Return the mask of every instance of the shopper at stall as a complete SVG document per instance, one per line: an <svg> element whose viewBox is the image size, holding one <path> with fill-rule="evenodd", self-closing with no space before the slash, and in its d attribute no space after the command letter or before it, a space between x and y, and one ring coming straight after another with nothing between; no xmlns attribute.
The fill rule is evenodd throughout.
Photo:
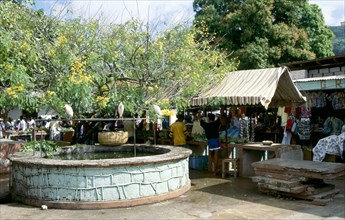
<svg viewBox="0 0 345 220"><path fill-rule="evenodd" d="M180 146L185 147L186 145L186 141L188 133L187 127L183 121L184 117L181 113L180 115L177 116L177 121L174 122L170 127L169 135L173 140L173 145L176 146Z"/></svg>
<svg viewBox="0 0 345 220"><path fill-rule="evenodd" d="M35 125L36 127L36 123L35 120L31 117L33 116L29 116L28 120L27 121L27 129L34 129Z"/></svg>
<svg viewBox="0 0 345 220"><path fill-rule="evenodd" d="M228 129L228 136L232 138L240 138L240 123L241 113L241 109L237 108L231 119L230 125L230 129Z"/></svg>
<svg viewBox="0 0 345 220"><path fill-rule="evenodd" d="M27 122L25 120L24 116L20 116L19 126L18 130L21 132L22 132L26 131L27 127Z"/></svg>
<svg viewBox="0 0 345 220"><path fill-rule="evenodd" d="M11 134L13 133L14 129L14 122L12 118L10 116L7 121L5 123L5 127L6 133L5 131L6 135L5 135L7 139L9 139Z"/></svg>
<svg viewBox="0 0 345 220"><path fill-rule="evenodd" d="M205 122L202 118L200 121L200 125L203 127L205 131L205 135L208 141L209 152L209 156L210 160L209 161L211 164L212 170L215 174L216 175L220 174L220 170L218 170L218 151L219 151L221 147L219 137L219 130L221 123L220 119L215 120L215 115L209 112L208 117L208 122Z"/></svg>
<svg viewBox="0 0 345 220"><path fill-rule="evenodd" d="M2 118L0 118L0 138L1 140L4 136L5 130L5 123L4 123Z"/></svg>

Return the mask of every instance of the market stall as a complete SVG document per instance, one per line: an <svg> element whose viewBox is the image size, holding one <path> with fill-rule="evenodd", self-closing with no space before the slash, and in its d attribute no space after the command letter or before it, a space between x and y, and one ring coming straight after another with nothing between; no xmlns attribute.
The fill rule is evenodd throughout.
<svg viewBox="0 0 345 220"><path fill-rule="evenodd" d="M289 71L287 67L281 67L277 68L260 69L250 70L245 70L229 73L219 84L211 86L211 88L208 88L197 97L193 98L191 101L192 106L205 106L215 104L229 106L245 106L249 109L253 109L259 107L264 107L264 109L272 108L276 108L284 106L299 106L306 102L306 99L298 90L291 79ZM276 143L279 138L277 131L267 127L267 131L261 132L261 135L270 136ZM271 115L273 119L271 120L275 120L275 116ZM247 116L251 117L252 113Z"/></svg>
<svg viewBox="0 0 345 220"><path fill-rule="evenodd" d="M306 102L306 99L298 90L291 79L289 71L287 67L280 67L278 68L259 69L238 71L230 73L218 84L205 89L205 91L201 92L198 97L194 97L191 101L191 106L205 106L217 104L217 105L232 106L245 106L249 107L263 106L266 110L270 107L291 106L299 106ZM244 161L242 157L238 157L239 167L244 167ZM240 175L244 171L240 170ZM275 140L277 140L276 135L275 133ZM250 153L254 151L247 151Z"/></svg>
<svg viewBox="0 0 345 220"><path fill-rule="evenodd" d="M223 105L233 105L237 106L244 105L249 105L253 106L257 105L261 105L266 108L274 106L296 105L297 106L303 104L306 100L295 86L291 78L287 67L281 67L277 68L260 69L248 70L243 70L230 73L217 85L206 91L202 92L199 96L192 99L191 102L192 106L199 106L208 105L217 100Z"/></svg>

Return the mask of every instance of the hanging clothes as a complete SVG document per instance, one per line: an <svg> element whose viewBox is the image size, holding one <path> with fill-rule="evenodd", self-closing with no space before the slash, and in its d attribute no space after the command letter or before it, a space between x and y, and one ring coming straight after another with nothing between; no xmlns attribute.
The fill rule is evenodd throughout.
<svg viewBox="0 0 345 220"><path fill-rule="evenodd" d="M284 127L284 133L282 141L282 144L291 144L292 135L293 134L291 133L296 131L293 129L295 121L295 119L292 113L291 112L291 107L290 110L289 116L287 120L286 125Z"/></svg>
<svg viewBox="0 0 345 220"><path fill-rule="evenodd" d="M279 107L278 109L277 116L280 116L281 118L281 122L280 126L283 126L281 127L285 126L288 118L288 115L285 111L285 107L283 106L284 107Z"/></svg>

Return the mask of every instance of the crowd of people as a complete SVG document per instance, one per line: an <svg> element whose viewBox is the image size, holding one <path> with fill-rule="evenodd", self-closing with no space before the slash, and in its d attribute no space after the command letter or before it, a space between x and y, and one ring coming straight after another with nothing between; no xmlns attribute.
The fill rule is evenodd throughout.
<svg viewBox="0 0 345 220"><path fill-rule="evenodd" d="M31 116L26 117L22 115L18 118L20 119L15 120L11 117L9 117L5 120L2 118L0 118L0 138L11 139L11 136L25 133L33 131L34 128L44 128L44 130L49 131L50 136L49 139L51 140L55 140L59 139L58 134L59 136L59 132L61 129L62 121L56 120L49 122L49 120L45 120L40 117L36 120ZM54 117L50 119L56 119Z"/></svg>
<svg viewBox="0 0 345 220"><path fill-rule="evenodd" d="M16 132L24 132L29 129L34 127L35 122L31 117L26 120L23 116L19 116L21 117L17 120L12 119L14 118L8 117L6 121L2 118L0 118L0 138L9 138L11 134L15 133Z"/></svg>
<svg viewBox="0 0 345 220"><path fill-rule="evenodd" d="M232 114L227 115L224 111L222 108L218 114L209 113L206 115L200 110L196 112L189 118L182 114L177 114L177 120L169 126L169 136L172 140L174 146L184 147L188 147L187 142L187 138L192 136L203 135L207 139L208 145L208 153L210 156L211 168L215 175L217 175L220 173L219 166L220 168L219 159L219 151L221 147L220 135L226 130L231 131L231 135L237 136L238 138L240 134L239 129L239 118L241 118L241 113L240 109L236 109ZM193 122L192 132L188 131L186 124Z"/></svg>

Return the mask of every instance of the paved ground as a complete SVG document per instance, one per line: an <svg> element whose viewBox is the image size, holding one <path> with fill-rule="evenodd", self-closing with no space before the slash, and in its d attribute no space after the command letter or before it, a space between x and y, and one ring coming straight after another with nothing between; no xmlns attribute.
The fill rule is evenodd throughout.
<svg viewBox="0 0 345 220"><path fill-rule="evenodd" d="M260 193L257 189L255 184L248 178L231 178L222 179L207 172L197 171L191 170L190 175L192 182L192 187L190 191L177 198L159 203L128 208L122 208L95 210L62 210L54 209L42 210L39 208L16 203L6 203L0 204L0 219L20 219L31 220L42 219L46 220L51 219L96 219L100 220L113 219L121 219L125 220L130 219L256 219L291 219L295 220L302 219L345 219L345 176L339 178L328 182L336 185L336 188L341 190L330 203L325 206L319 206L313 205L310 201L300 200L296 200L289 198L280 198ZM0 195L8 190L8 180L6 176L0 177Z"/></svg>

